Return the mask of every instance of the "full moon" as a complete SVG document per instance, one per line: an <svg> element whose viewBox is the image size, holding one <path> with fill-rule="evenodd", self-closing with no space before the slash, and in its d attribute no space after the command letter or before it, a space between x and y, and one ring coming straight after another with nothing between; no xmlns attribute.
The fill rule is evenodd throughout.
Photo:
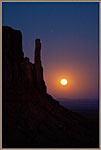
<svg viewBox="0 0 101 150"><path fill-rule="evenodd" d="M68 81L65 79L61 79L61 82L59 82L63 85L67 85Z"/></svg>

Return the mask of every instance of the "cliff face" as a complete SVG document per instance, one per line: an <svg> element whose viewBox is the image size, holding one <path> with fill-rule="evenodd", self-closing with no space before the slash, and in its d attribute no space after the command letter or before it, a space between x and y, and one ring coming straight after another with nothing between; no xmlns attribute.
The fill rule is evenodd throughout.
<svg viewBox="0 0 101 150"><path fill-rule="evenodd" d="M36 43L35 54L35 64L32 64L26 56L24 59L24 54L22 50L22 36L20 31L12 29L13 28L7 27L3 27L3 88L27 88L31 89L35 87L39 90L46 93L46 88L45 83L43 79L43 69L41 65L40 50L41 52L41 44L39 39L36 40L35 45Z"/></svg>
<svg viewBox="0 0 101 150"><path fill-rule="evenodd" d="M22 38L21 33L20 31L16 31L8 27L3 27L2 33L3 37L2 35L2 42L3 40L2 44L3 52L2 50L3 59L2 63L3 69L3 88L9 88L14 86L14 82L17 81L19 81L15 83L18 84L21 79L20 71L21 67L21 65L20 65L24 58L23 55L24 55L22 49Z"/></svg>
<svg viewBox="0 0 101 150"><path fill-rule="evenodd" d="M40 53L41 49L41 44L39 38L35 42L36 46L35 47L35 64L32 64L27 57L25 59L22 49L22 39L21 32L10 28L11 27L3 27L3 47L2 51L3 61L2 65L3 71L3 86L2 117L3 127L2 134L3 148L62 148L91 148L98 147L99 142L98 140L99 136L98 131L98 125L95 125L87 119L80 115L64 108L64 107L60 106L59 103L46 93L46 87L43 78L43 69L41 65L41 57Z"/></svg>

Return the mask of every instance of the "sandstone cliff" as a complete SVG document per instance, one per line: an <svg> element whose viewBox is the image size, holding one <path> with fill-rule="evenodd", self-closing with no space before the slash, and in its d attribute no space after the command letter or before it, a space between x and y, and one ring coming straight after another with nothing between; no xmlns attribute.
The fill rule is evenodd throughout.
<svg viewBox="0 0 101 150"><path fill-rule="evenodd" d="M98 147L99 142L98 139L98 126L92 124L89 120L78 114L64 108L64 107L60 106L58 102L51 97L51 96L47 94L46 89L45 83L43 79L43 69L41 63L40 50L41 52L41 44L39 38L35 42L36 46L35 47L35 64L32 64L29 60L29 58L24 58L24 54L22 48L22 39L21 32L13 29L9 27L3 27L3 47L2 51L3 61L2 65L3 69L3 109L2 114L3 120L3 130L2 132L3 148L62 148L91 148Z"/></svg>
<svg viewBox="0 0 101 150"><path fill-rule="evenodd" d="M22 48L22 37L21 32L13 29L9 27L3 27L3 88L30 88L30 89L35 87L39 89L41 91L46 93L46 87L43 78L43 69L41 65L41 60L40 56L41 44L39 39L36 40L35 45L36 43L35 54L35 64L32 64L26 56L24 59L24 54Z"/></svg>

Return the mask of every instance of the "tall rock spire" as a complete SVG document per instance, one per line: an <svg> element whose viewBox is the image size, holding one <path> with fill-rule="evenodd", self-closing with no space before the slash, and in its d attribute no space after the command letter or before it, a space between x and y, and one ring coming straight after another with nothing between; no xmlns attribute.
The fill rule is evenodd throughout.
<svg viewBox="0 0 101 150"><path fill-rule="evenodd" d="M40 84L42 80L41 71L41 57L40 59L41 55L40 57L41 46L40 39L36 39L35 42L35 63L36 77L37 83Z"/></svg>
<svg viewBox="0 0 101 150"><path fill-rule="evenodd" d="M41 53L40 55L41 47L40 39L36 39L35 42L35 64L39 65L37 64L41 65L41 57L40 59L41 55L40 57Z"/></svg>
<svg viewBox="0 0 101 150"><path fill-rule="evenodd" d="M41 63L41 46L40 39L36 39L35 42L35 65L36 79L37 87L41 90L46 92L46 88L43 78L43 69Z"/></svg>

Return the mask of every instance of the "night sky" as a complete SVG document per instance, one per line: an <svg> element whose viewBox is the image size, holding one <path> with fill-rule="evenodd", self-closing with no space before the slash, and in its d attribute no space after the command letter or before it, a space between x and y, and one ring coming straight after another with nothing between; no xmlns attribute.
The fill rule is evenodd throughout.
<svg viewBox="0 0 101 150"><path fill-rule="evenodd" d="M52 95L55 98L98 98L98 68L99 46L98 48L99 42L99 3L95 2L36 2L2 2L2 24L6 26L6 25L18 30L22 31L23 43L23 49L25 56L29 57L31 62L34 63L34 59L35 39L40 37L42 46L41 52L42 56L42 65L44 69L44 79L47 86L48 93ZM60 79L64 77L64 78L68 79L68 83L65 87L60 84Z"/></svg>

